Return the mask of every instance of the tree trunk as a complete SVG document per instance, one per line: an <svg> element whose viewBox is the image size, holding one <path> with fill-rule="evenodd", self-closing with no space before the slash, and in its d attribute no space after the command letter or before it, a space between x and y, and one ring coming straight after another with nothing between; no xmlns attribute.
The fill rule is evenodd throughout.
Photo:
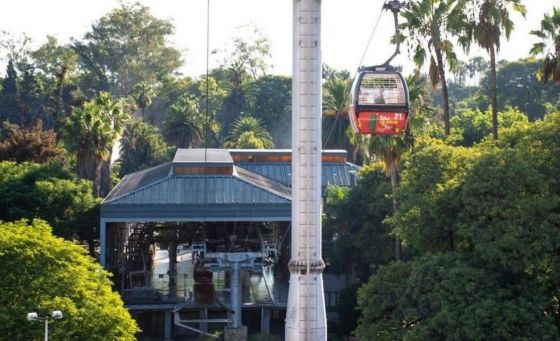
<svg viewBox="0 0 560 341"><path fill-rule="evenodd" d="M68 69L64 64L61 69L61 72L56 74L57 81L55 88L53 92L53 106L51 115L53 120L53 127L56 134L56 138L57 142L61 140L63 125L64 123L61 116L61 111L63 104L64 87L64 83Z"/></svg>
<svg viewBox="0 0 560 341"><path fill-rule="evenodd" d="M437 66L441 84L442 86L442 91L444 103L444 128L445 136L448 136L450 133L450 121L449 106L449 102L448 89L445 76L445 71L442 54L441 50L436 48L435 51L437 59Z"/></svg>
<svg viewBox="0 0 560 341"><path fill-rule="evenodd" d="M490 54L491 82L491 95L492 117L492 131L494 140L498 140L498 128L497 105L497 85L496 66L495 53L494 46L491 46L489 50Z"/></svg>
<svg viewBox="0 0 560 341"><path fill-rule="evenodd" d="M110 191L112 186L111 181L111 161L110 157L109 160L102 160L99 175L99 191L98 195L103 198L108 195Z"/></svg>
<svg viewBox="0 0 560 341"><path fill-rule="evenodd" d="M396 162L393 162L390 169L390 177L392 189L392 204L393 214L396 214L398 207L398 203L396 197L396 190L398 187L399 180L398 179L397 166ZM397 234L395 237L395 257L398 261L402 259L402 248L400 238Z"/></svg>
<svg viewBox="0 0 560 341"><path fill-rule="evenodd" d="M84 151L79 151L77 157L77 174L79 178L90 180L93 182L93 192L95 196L99 196L99 176L101 164L101 160L92 153Z"/></svg>

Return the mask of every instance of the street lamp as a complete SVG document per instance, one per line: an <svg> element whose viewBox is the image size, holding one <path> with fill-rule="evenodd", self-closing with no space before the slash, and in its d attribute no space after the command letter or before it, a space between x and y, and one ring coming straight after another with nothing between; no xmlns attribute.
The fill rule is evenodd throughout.
<svg viewBox="0 0 560 341"><path fill-rule="evenodd" d="M58 310L54 310L56 311L52 311L50 316L39 317L37 313L35 312L31 312L27 314L27 319L30 321L44 321L45 323L45 336L44 341L48 341L48 324L49 320L60 319L64 318L63 317L63 313Z"/></svg>

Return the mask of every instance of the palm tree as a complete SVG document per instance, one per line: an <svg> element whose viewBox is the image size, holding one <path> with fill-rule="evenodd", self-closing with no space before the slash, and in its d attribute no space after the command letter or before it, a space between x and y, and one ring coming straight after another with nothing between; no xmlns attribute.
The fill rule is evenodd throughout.
<svg viewBox="0 0 560 341"><path fill-rule="evenodd" d="M110 163L113 146L122 132L125 122L130 116L123 111L123 101L114 102L108 92L101 92L96 99L85 102L81 108L77 108L69 117L64 131L65 143L69 151L76 153L77 161L77 173L79 177L94 181L94 195L103 196L108 193L108 188L104 188L103 183L109 183L107 179L103 179L104 175L101 169L104 163Z"/></svg>
<svg viewBox="0 0 560 341"><path fill-rule="evenodd" d="M141 120L130 123L126 126L120 141L121 145L119 161L120 165L120 175L123 176L126 174L138 171L164 162L169 155L169 148L163 139L157 128Z"/></svg>
<svg viewBox="0 0 560 341"><path fill-rule="evenodd" d="M357 133L352 129L347 129L346 132L346 137L352 146L352 162L359 165L366 164L370 161L369 146L369 136Z"/></svg>
<svg viewBox="0 0 560 341"><path fill-rule="evenodd" d="M398 168L400 165L402 154L409 149L410 145L406 136L373 136L370 140L369 147L370 153L382 161L384 165L385 175L390 178L393 196L392 203L393 214L395 214L398 208L396 193L399 184L398 173ZM398 260L402 259L401 244L399 236L396 236L395 241L395 258Z"/></svg>
<svg viewBox="0 0 560 341"><path fill-rule="evenodd" d="M254 132L250 131L246 131L241 134L238 140L232 148L243 149L265 149L265 145L264 141L255 136Z"/></svg>
<svg viewBox="0 0 560 341"><path fill-rule="evenodd" d="M246 111L248 107L248 98L249 94L248 77L244 69L242 63L238 65L233 65L228 69L229 77L229 83L227 87L227 94L223 103L222 112L220 113L221 131L222 136L226 135L230 130L234 122L240 117L241 113Z"/></svg>
<svg viewBox="0 0 560 341"><path fill-rule="evenodd" d="M425 86L426 80L418 73L406 78L409 90L409 97L412 107L413 114L407 130L404 135L396 136L372 136L369 142L369 152L384 163L384 167L385 175L390 178L393 196L392 201L393 214L395 214L398 208L398 204L396 196L396 191L399 185L398 170L404 153L410 151L413 145L413 139L412 130L420 130L427 119L431 115L433 110L430 106L428 93ZM395 258L399 261L402 257L401 243L398 234L395 238Z"/></svg>
<svg viewBox="0 0 560 341"><path fill-rule="evenodd" d="M323 86L323 148L337 148L350 149L351 147L347 132L350 128L349 120L347 115L349 102L349 81L345 79L336 78L327 81Z"/></svg>
<svg viewBox="0 0 560 341"><path fill-rule="evenodd" d="M427 76L418 72L405 78L409 89L409 98L411 105L411 109L412 113L409 124L410 128L408 138L412 138L411 131L422 134L430 133L426 129L435 114L431 104L431 96ZM407 144L412 145L413 143L410 139Z"/></svg>
<svg viewBox="0 0 560 341"><path fill-rule="evenodd" d="M500 40L503 34L508 40L514 27L514 23L510 18L510 9L522 14L525 18L526 9L520 0L470 0L470 6L469 13L473 13L470 20L470 24L466 26L467 35L465 35L464 46L468 48L471 38L481 47L488 51L490 58L491 101L493 128L493 139L498 140L497 98L496 54L499 49L501 44Z"/></svg>
<svg viewBox="0 0 560 341"><path fill-rule="evenodd" d="M260 140L264 149L270 149L275 148L270 134L258 119L251 116L242 116L234 123L233 127L225 140L224 147L229 148L238 148L241 139L246 140L251 138ZM252 136L247 135L248 132L252 133Z"/></svg>
<svg viewBox="0 0 560 341"><path fill-rule="evenodd" d="M469 80L475 80L475 85L479 85L482 72L486 71L489 67L489 63L483 58L479 56L477 56L469 59L466 67L468 72L468 76Z"/></svg>
<svg viewBox="0 0 560 341"><path fill-rule="evenodd" d="M112 187L111 174L111 166L113 147L117 142L123 131L126 124L130 117L125 111L131 109L124 100L114 102L111 97L111 93L100 93L100 94L96 99L96 103L101 110L102 114L109 117L113 136L111 140L107 141L108 145L108 157L104 158L102 161L100 172L99 195L101 197L108 195Z"/></svg>
<svg viewBox="0 0 560 341"><path fill-rule="evenodd" d="M168 114L163 123L163 132L166 139L170 144L180 148L187 148L196 146L203 140L204 136L206 120L204 115L200 112L196 100L188 96L181 96L177 102L169 107Z"/></svg>
<svg viewBox="0 0 560 341"><path fill-rule="evenodd" d="M456 0L418 0L410 2L410 8L401 12L406 21L401 25L409 45L414 52L414 61L419 68L430 58L429 74L433 89L441 84L444 103L444 117L445 134L449 136L450 130L449 101L445 69L447 64L452 70L457 62L452 36L457 35L467 17L463 13L464 1Z"/></svg>
<svg viewBox="0 0 560 341"><path fill-rule="evenodd" d="M155 95L153 88L147 82L142 82L137 84L133 87L132 96L138 107L141 109L142 117L145 118L145 111L147 107L151 105L152 99Z"/></svg>
<svg viewBox="0 0 560 341"><path fill-rule="evenodd" d="M544 59L540 68L537 74L538 79L545 82L551 80L560 85L560 8L553 7L553 15L545 14L541 22L541 26L540 30L534 30L530 33L543 40L539 43L535 43L531 49L530 53L535 56L544 54Z"/></svg>

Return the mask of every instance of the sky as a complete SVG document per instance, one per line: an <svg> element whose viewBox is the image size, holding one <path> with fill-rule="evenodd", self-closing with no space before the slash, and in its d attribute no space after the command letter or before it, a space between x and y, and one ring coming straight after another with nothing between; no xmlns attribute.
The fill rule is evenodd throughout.
<svg viewBox="0 0 560 341"><path fill-rule="evenodd" d="M0 0L0 31L7 31L16 35L24 32L33 39L35 47L45 42L47 34L56 36L62 43L69 42L71 37L80 39L91 27L93 22L120 4L117 0ZM238 26L254 23L270 40L273 66L271 73L291 75L292 52L292 0L210 0L210 50L222 50L232 41ZM375 22L380 14L383 0L322 0L322 52L323 62L334 68L356 71ZM140 0L139 2L149 7L156 17L171 20L177 29L169 42L184 52L185 65L182 70L185 75L196 76L204 74L206 65L206 23L207 0ZM520 15L513 15L516 28L509 42L503 42L498 58L512 60L526 57L536 38L528 34L530 30L538 29L544 13L551 12L553 6L560 6L560 0L523 0L528 10L527 18L523 19ZM395 49L389 43L389 38L393 33L392 15L386 11L381 17L380 23L363 64L372 65L385 61ZM404 45L401 55L395 59L394 65L403 65L405 73L413 68ZM219 66L225 55L219 53L211 57L210 68ZM485 55L484 51L472 51L465 59L477 55Z"/></svg>

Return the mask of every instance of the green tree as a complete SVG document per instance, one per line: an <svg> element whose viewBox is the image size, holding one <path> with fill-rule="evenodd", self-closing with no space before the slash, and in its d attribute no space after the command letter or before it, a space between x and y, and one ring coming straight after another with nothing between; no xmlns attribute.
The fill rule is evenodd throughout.
<svg viewBox="0 0 560 341"><path fill-rule="evenodd" d="M257 140L260 142L254 142L257 146L261 146L265 149L270 149L274 148L272 138L267 130L261 124L260 120L250 116L243 116L237 120L224 142L224 147L229 148L241 148L240 143L247 140ZM246 133L252 133L249 135Z"/></svg>
<svg viewBox="0 0 560 341"><path fill-rule="evenodd" d="M221 87L217 79L212 76L208 76L204 75L197 81L192 84L190 92L197 98L199 99L199 106L206 115L206 111L211 117L215 117L222 107L224 100L227 95L226 89ZM206 100L208 96L208 109L206 106L207 102Z"/></svg>
<svg viewBox="0 0 560 341"><path fill-rule="evenodd" d="M413 119L410 120L408 129L403 135L395 136L372 136L369 142L369 152L383 163L385 175L390 178L392 193L392 208L393 214L397 214L398 204L396 192L399 186L399 178L398 171L404 154L411 150L414 143L412 132L416 130L420 131L421 127L427 122L432 113L425 89L423 80L418 74L407 78L407 82L410 88L409 96L412 107L412 114ZM399 235L395 235L395 259L402 259L402 250L401 241Z"/></svg>
<svg viewBox="0 0 560 341"><path fill-rule="evenodd" d="M233 144L229 145L230 148L241 149L265 149L265 142L257 137L253 131L247 131L242 133L237 141Z"/></svg>
<svg viewBox="0 0 560 341"><path fill-rule="evenodd" d="M531 34L541 39L541 42L535 43L530 52L534 56L544 55L544 59L537 75L538 79L545 82L551 80L560 85L560 8L552 7L552 14L545 14L541 22L540 30L535 30L531 31Z"/></svg>
<svg viewBox="0 0 560 341"><path fill-rule="evenodd" d="M429 135L431 132L430 128L435 124L435 112L430 95L430 89L429 82L426 75L416 72L406 78L406 80L409 91L409 97L411 108L409 133L416 135Z"/></svg>
<svg viewBox="0 0 560 341"><path fill-rule="evenodd" d="M161 128L162 128L162 123L170 106L177 102L181 96L191 93L195 83L190 77L177 77L170 75L162 77L157 86L154 87L154 92L158 93L153 99L148 111L147 110L148 117L144 118L151 123Z"/></svg>
<svg viewBox="0 0 560 341"><path fill-rule="evenodd" d="M137 325L125 308L119 295L112 291L110 275L88 255L80 245L52 236L50 227L44 221L34 220L30 223L24 220L12 223L0 223L0 266L8 276L1 276L0 281L0 333L3 338L11 340L40 340L43 336L43 327L41 323L26 321L26 312L35 311L42 315L47 314L53 310L61 310L65 317L52 324L49 333L51 338L59 340L135 340L134 335L139 331Z"/></svg>
<svg viewBox="0 0 560 341"><path fill-rule="evenodd" d="M8 62L12 62L11 66L8 64L7 76L9 79L9 89L8 104L12 105L11 109L16 108L15 114L12 121L24 128L30 128L36 119L41 118L41 105L44 98L43 85L41 81L37 76L36 69L32 59L31 40L25 33L17 37L5 32L1 32L0 43L0 47L6 51ZM14 79L16 84L15 89L13 86Z"/></svg>
<svg viewBox="0 0 560 341"><path fill-rule="evenodd" d="M479 262L471 256L451 252L444 254L429 254L409 262L395 262L382 268L358 292L358 306L361 312L356 334L359 340L436 340L451 339L455 340L504 339L557 339L560 335L550 309L551 300L544 290L535 283L524 279L512 282L506 273L481 267Z"/></svg>
<svg viewBox="0 0 560 341"><path fill-rule="evenodd" d="M221 112L217 114L217 119L220 123L221 127L220 131L222 138L230 131L235 121L248 109L249 105L250 90L249 87L250 81L244 69L242 64L234 64L228 69L229 81L226 90L227 94L224 100Z"/></svg>
<svg viewBox="0 0 560 341"><path fill-rule="evenodd" d="M501 45L501 38L504 34L508 40L514 28L514 24L510 17L511 10L515 11L525 16L526 9L521 0L470 0L471 21L467 28L466 47L471 40L487 51L490 56L490 62L491 98L493 135L494 139L498 139L498 117L497 88L496 65L496 53L499 49Z"/></svg>
<svg viewBox="0 0 560 341"><path fill-rule="evenodd" d="M98 208L99 201L93 197L91 182L84 180L79 180L71 173L60 165L55 163L47 165L43 165L32 163L26 163L0 162L0 220L10 221L22 219L32 219L39 218L45 220L54 228L54 232L59 236L87 241L93 254L94 240L98 238L97 228L99 219Z"/></svg>
<svg viewBox="0 0 560 341"><path fill-rule="evenodd" d="M349 80L339 79L332 79L325 82L323 86L323 144L323 148L335 148L351 150L351 144L348 137L350 128L350 124L347 113L348 112L349 90L350 85Z"/></svg>
<svg viewBox="0 0 560 341"><path fill-rule="evenodd" d="M394 241L390 234L390 226L382 222L391 211L391 201L390 197L391 189L390 183L384 175L381 164L372 164L361 168L357 178L356 186L351 188L327 187L323 219L323 240L328 241L332 246L325 254L325 261L329 266L327 271L346 276L346 284L350 285L350 275L355 267L360 281L365 281L373 268L387 263L394 258Z"/></svg>
<svg viewBox="0 0 560 341"><path fill-rule="evenodd" d="M38 71L40 77L44 79L45 93L46 98L43 105L43 109L47 116L45 120L45 126L53 128L57 135L57 141L61 138L62 128L67 117L70 111L70 105L74 104L70 92L75 89L78 77L78 57L74 51L69 47L60 45L55 37L51 36L47 36L47 42L38 49L32 52L33 61Z"/></svg>
<svg viewBox="0 0 560 341"><path fill-rule="evenodd" d="M291 91L292 81L290 77L273 75L267 75L258 78L250 84L251 89L250 92L252 99L250 106L249 112L253 113L254 117L259 119L271 134L275 146L279 148L289 148L291 145Z"/></svg>
<svg viewBox="0 0 560 341"><path fill-rule="evenodd" d="M204 140L205 134L205 126L207 122L207 118L200 112L197 101L193 98L189 96L181 96L177 102L169 107L168 114L163 123L164 128L163 133L168 143L178 148L190 148L198 146Z"/></svg>
<svg viewBox="0 0 560 341"><path fill-rule="evenodd" d="M404 170L397 195L399 202L399 209L392 222L396 233L404 240L407 245L423 252L432 252L448 250L454 250L456 243L455 239L458 226L456 217L460 212L462 208L458 194L461 185L466 174L474 165L474 160L480 156L479 151L461 147L451 147L440 144L436 144L427 146L411 155Z"/></svg>
<svg viewBox="0 0 560 341"><path fill-rule="evenodd" d="M510 339L521 338L554 339L559 337L558 289L560 285L560 276L554 269L560 268L558 228L560 221L559 209L560 187L556 181L560 166L560 113L550 113L544 120L531 123L515 124L500 131L500 141L485 141L470 148L447 146L436 140L424 144L406 160L398 192L399 210L385 220L402 239L406 250L417 258L380 267L358 294L359 307L362 313L356 333L359 339ZM517 112L511 114L511 121L516 122Z"/></svg>
<svg viewBox="0 0 560 341"><path fill-rule="evenodd" d="M17 99L18 95L17 78L17 74L12 60L10 59L7 64L6 69L6 76L2 79L2 83L0 95L0 119L3 121L8 120L13 123L19 123L18 108L18 103Z"/></svg>
<svg viewBox="0 0 560 341"><path fill-rule="evenodd" d="M270 48L271 48L269 39L263 33L254 23L238 26L229 50L231 51L226 51L226 58L224 62L224 66L229 67L235 66L236 70L238 68L251 75L254 80L260 76L265 75L270 66L268 60L271 55Z"/></svg>
<svg viewBox="0 0 560 341"><path fill-rule="evenodd" d="M414 53L413 59L417 66L421 67L429 57L429 74L431 82L434 88L441 84L444 104L443 111L444 128L447 136L450 132L450 122L449 101L445 69L447 64L452 70L457 63L452 36L457 35L461 28L465 19L463 1L453 0L448 1L440 0L418 0L410 2L410 8L401 13L406 20L401 26L411 49Z"/></svg>
<svg viewBox="0 0 560 341"><path fill-rule="evenodd" d="M487 69L488 71L489 66L488 62L483 58L479 56L471 57L468 61L466 66L468 73L468 78L471 80L475 79L475 85L478 85L482 75Z"/></svg>
<svg viewBox="0 0 560 341"><path fill-rule="evenodd" d="M326 64L323 64L322 69L322 78L326 81L328 81L336 79L341 79L350 81L351 77L350 72L346 70L337 70L333 68Z"/></svg>
<svg viewBox="0 0 560 341"><path fill-rule="evenodd" d="M139 120L128 124L125 128L123 135L120 141L121 146L120 155L118 162L120 165L119 171L121 176L164 163L171 159L171 150L168 145L164 142L163 138L156 127Z"/></svg>
<svg viewBox="0 0 560 341"><path fill-rule="evenodd" d="M508 62L498 62L497 79L498 83L503 85L498 88L498 111L502 111L508 106L515 107L527 114L532 121L538 119L543 118L547 111L547 102L557 107L560 105L560 87L554 85L554 83L544 83L539 81L535 76L539 68L539 62L531 58ZM489 78L485 78L483 82L484 91L488 93L491 83Z"/></svg>
<svg viewBox="0 0 560 341"><path fill-rule="evenodd" d="M152 103L152 98L156 95L153 89L148 83L142 82L135 85L132 90L132 96L136 104L141 111L142 117L144 119L147 117L145 112L147 107Z"/></svg>
<svg viewBox="0 0 560 341"><path fill-rule="evenodd" d="M467 110L455 116L451 119L451 134L446 141L454 145L460 145L468 147L480 142L485 138L492 133L492 112L488 111L482 112L478 110ZM509 108L505 111L498 112L498 122L501 130L510 128L515 125L524 125L528 124L528 119L526 115L515 109Z"/></svg>
<svg viewBox="0 0 560 341"><path fill-rule="evenodd" d="M506 111L508 107L517 108L528 116L530 121L542 118L547 112L547 107L551 105L556 107L560 106L560 88L551 82L547 83L540 82L535 76L540 66L539 62L532 57L515 61L499 61L497 65L497 81L501 86L497 88L498 100L498 112ZM455 114L460 114L467 110L479 110L484 112L490 107L491 79L487 74L481 78L477 87L468 87L460 86L454 83L449 83L449 97L454 99ZM432 95L432 102L434 107L443 106L439 91L434 91Z"/></svg>
<svg viewBox="0 0 560 341"><path fill-rule="evenodd" d="M222 74L227 80L224 85L226 92L226 97L224 98L222 110L218 113L217 118L221 126L220 130L221 140L225 137L241 114L248 111L251 107L251 100L253 100L251 82L265 75L269 66L268 59L270 56L270 43L267 37L253 24L238 27L230 47L225 51L226 57L220 69L215 71L213 75Z"/></svg>
<svg viewBox="0 0 560 341"><path fill-rule="evenodd" d="M180 52L174 48L168 46L167 40L174 33L174 27L169 21L158 19L151 14L149 8L137 3L130 4L122 3L120 7L114 9L93 24L91 30L85 34L82 41L76 40L72 41L72 47L79 56L80 67L85 71L82 86L87 95L101 91L109 91L118 97L126 97L130 95L135 84L143 82L152 85L166 75L170 75L182 65Z"/></svg>
<svg viewBox="0 0 560 341"><path fill-rule="evenodd" d="M110 173L102 172L103 163L111 162L112 149L122 132L129 115L124 112L124 103L120 101L113 102L109 93L101 92L96 99L84 103L81 108L76 108L69 117L65 129L65 144L68 150L76 154L77 174L80 178L88 179L94 181L94 194L98 196L104 196L109 192Z"/></svg>
<svg viewBox="0 0 560 341"><path fill-rule="evenodd" d="M399 168L402 158L403 153L410 149L411 145L408 141L406 136L373 136L370 140L369 147L370 154L375 156L379 160L383 162L385 175L390 178L392 191L392 206L394 215L397 212L398 206L396 191L399 186L398 168ZM395 259L400 260L402 256L402 253L400 237L397 235L395 239Z"/></svg>

